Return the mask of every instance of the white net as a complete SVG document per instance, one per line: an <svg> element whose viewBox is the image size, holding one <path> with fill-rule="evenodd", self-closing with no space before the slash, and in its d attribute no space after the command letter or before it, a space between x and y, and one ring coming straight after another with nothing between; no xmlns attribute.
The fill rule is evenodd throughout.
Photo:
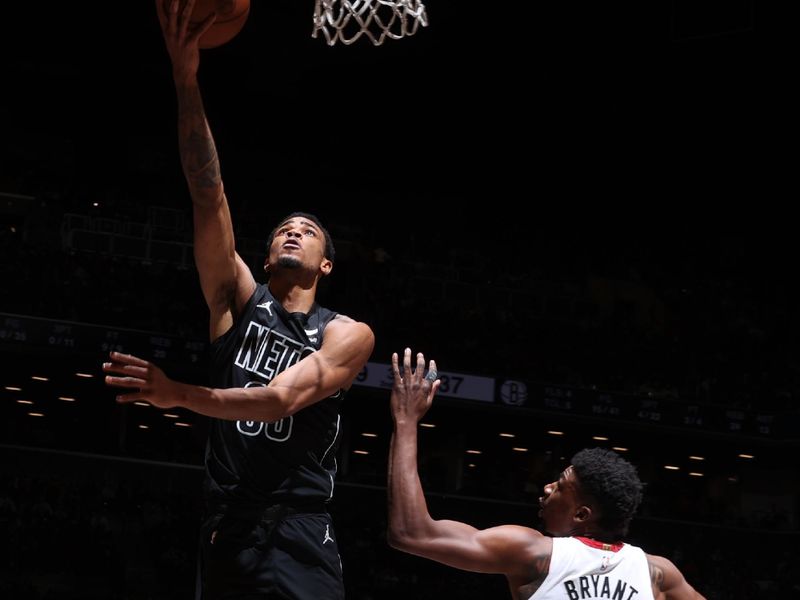
<svg viewBox="0 0 800 600"><path fill-rule="evenodd" d="M346 45L351 44L362 36L369 38L374 45L381 45L386 38L398 39L415 34L419 26L428 26L424 3L419 0L316 0L314 16L314 26L312 35L315 39L321 32L330 46L339 42Z"/></svg>

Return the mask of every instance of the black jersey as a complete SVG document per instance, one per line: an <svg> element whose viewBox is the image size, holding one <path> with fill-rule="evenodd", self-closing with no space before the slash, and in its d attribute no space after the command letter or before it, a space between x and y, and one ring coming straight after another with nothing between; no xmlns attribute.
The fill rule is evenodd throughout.
<svg viewBox="0 0 800 600"><path fill-rule="evenodd" d="M205 457L206 470L205 493L210 506L243 507L265 506L280 503L295 505L320 504L329 500L333 492L340 421L339 407L345 391L340 389L337 393L276 422L244 421L212 419ZM320 348L326 326L337 314L315 304L309 313L288 313L272 295L264 284L258 286L244 308L240 317L231 329L211 344L211 368L212 386L221 388L265 386L279 373Z"/></svg>

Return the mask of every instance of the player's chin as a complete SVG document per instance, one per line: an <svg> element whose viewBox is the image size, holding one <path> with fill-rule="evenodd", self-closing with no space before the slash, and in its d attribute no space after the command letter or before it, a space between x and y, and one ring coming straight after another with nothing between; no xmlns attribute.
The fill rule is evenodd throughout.
<svg viewBox="0 0 800 600"><path fill-rule="evenodd" d="M302 267L302 262L298 257L291 254L282 254L278 257L277 266L286 269L294 269Z"/></svg>

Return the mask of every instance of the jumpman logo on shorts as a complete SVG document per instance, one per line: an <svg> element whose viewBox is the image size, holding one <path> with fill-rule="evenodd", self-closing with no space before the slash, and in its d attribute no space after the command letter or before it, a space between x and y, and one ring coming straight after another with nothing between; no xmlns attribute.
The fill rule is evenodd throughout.
<svg viewBox="0 0 800 600"><path fill-rule="evenodd" d="M325 536L322 543L324 544L328 542L328 541L333 542L334 542L333 538L330 535L329 529L330 525L328 524L326 527Z"/></svg>

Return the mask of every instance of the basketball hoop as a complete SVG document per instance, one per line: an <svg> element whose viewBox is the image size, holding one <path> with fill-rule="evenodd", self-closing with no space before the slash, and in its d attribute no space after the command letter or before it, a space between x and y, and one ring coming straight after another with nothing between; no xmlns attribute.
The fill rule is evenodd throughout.
<svg viewBox="0 0 800 600"><path fill-rule="evenodd" d="M386 38L398 39L415 34L420 25L428 26L424 3L420 0L315 0L314 23L312 37L316 38L321 30L329 46L340 42L348 46L365 34L376 46L382 44Z"/></svg>

